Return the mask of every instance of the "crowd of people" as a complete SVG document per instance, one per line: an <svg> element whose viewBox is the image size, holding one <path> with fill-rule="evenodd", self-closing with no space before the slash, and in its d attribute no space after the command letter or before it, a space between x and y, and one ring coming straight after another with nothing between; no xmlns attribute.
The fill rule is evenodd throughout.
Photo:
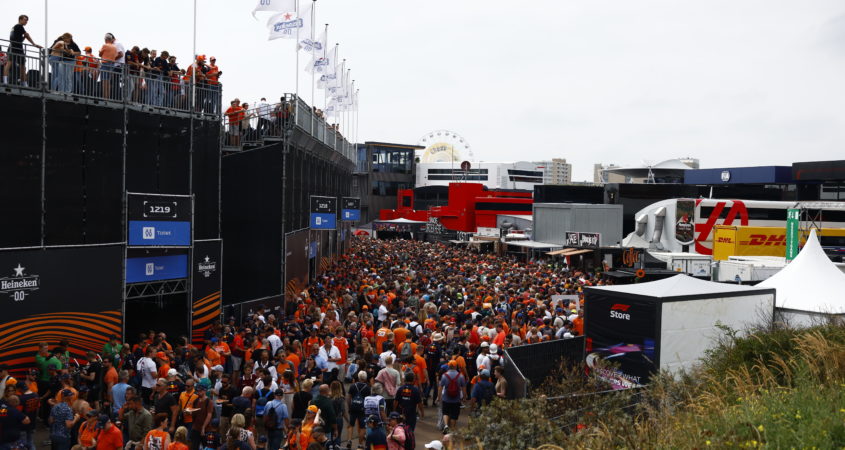
<svg viewBox="0 0 845 450"><path fill-rule="evenodd" d="M580 300L561 301L559 293L577 297L584 286L604 283L593 275L539 262L518 263L510 258L472 253L467 249L417 241L390 241L356 238L350 250L281 310L260 309L239 320L234 316L209 328L200 346L182 336L171 342L164 333L150 331L125 344L116 335L98 352L88 351L86 360L78 363L68 352L68 343L41 344L33 366L20 381L10 376L5 367L0 367L0 432L0 448L34 448L33 431L39 422L48 427L53 450L94 448L102 450L269 449L314 449L352 447L372 449L414 448L417 421L425 417L425 406L438 404L437 425L445 436L428 448L447 446L464 408L472 412L496 398L508 398L508 387L504 372L506 348L579 335L584 331Z"/></svg>
<svg viewBox="0 0 845 450"><path fill-rule="evenodd" d="M221 90L220 79L222 72L216 64L216 58L198 54L185 69L178 66L177 57L165 50L160 53L155 49L137 46L128 49L111 33L105 33L103 45L95 52L92 46L81 47L75 42L71 33L63 33L54 40L47 50L49 66L49 88L53 91L117 100L126 100L141 104L182 109L189 109L192 103L195 111L215 114L219 114ZM22 14L10 35L8 52L4 66L3 83L13 83L25 86L29 84L26 63L26 41L38 49L42 48L33 41L25 29L30 18ZM197 99L191 103L192 95Z"/></svg>

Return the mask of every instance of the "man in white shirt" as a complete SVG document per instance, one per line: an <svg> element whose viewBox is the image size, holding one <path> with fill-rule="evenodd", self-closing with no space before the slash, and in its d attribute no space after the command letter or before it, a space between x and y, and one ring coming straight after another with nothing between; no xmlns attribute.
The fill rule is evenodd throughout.
<svg viewBox="0 0 845 450"><path fill-rule="evenodd" d="M282 348L283 346L282 340L275 333L275 329L271 328L268 333L267 337L266 337L271 347L271 357L273 357L277 354L278 350Z"/></svg>
<svg viewBox="0 0 845 450"><path fill-rule="evenodd" d="M152 390L156 386L157 372L157 367L153 359L154 350L152 346L147 348L144 357L139 360L136 367L137 372L141 375L142 379L141 388L141 396L142 400L146 406L149 406Z"/></svg>
<svg viewBox="0 0 845 450"><path fill-rule="evenodd" d="M258 130L259 134L263 136L270 129L271 125L270 118L271 108L269 104L267 103L266 98L262 97L260 101L256 106L256 110L258 115Z"/></svg>
<svg viewBox="0 0 845 450"><path fill-rule="evenodd" d="M382 324L387 321L388 315L388 309L386 306L386 299L382 299L380 302L380 305L378 309L378 319Z"/></svg>
<svg viewBox="0 0 845 450"><path fill-rule="evenodd" d="M327 369L324 375L324 381L322 382L329 384L337 378L338 371L339 371L337 363L341 360L341 355L339 349L332 344L332 339L327 338L324 345L320 349L318 353L319 357L323 358L327 363Z"/></svg>
<svg viewBox="0 0 845 450"><path fill-rule="evenodd" d="M123 84L130 83L131 87L131 81L122 78L123 68L126 56L125 48L121 42L117 41L113 34L109 33L106 35L111 35L112 39L114 39L113 43L117 49L118 53L114 65L114 70L117 75L117 81L122 81ZM117 99L122 99L122 94L124 91L119 86L122 84L118 83L113 83L113 86L117 87L122 90L120 90L121 94ZM130 93L131 96L131 90Z"/></svg>
<svg viewBox="0 0 845 450"><path fill-rule="evenodd" d="M394 361L397 355L392 351L393 343L389 342L385 342L384 347L386 350L379 355L379 363L378 363L380 367L385 368L386 366L386 358L391 357Z"/></svg>

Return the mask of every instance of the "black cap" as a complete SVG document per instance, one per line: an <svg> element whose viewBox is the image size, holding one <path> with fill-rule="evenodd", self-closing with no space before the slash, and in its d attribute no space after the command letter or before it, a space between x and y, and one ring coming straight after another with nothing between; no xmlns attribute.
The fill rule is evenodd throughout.
<svg viewBox="0 0 845 450"><path fill-rule="evenodd" d="M277 396L284 396L284 390L282 389L277 389L274 391L274 395Z"/></svg>
<svg viewBox="0 0 845 450"><path fill-rule="evenodd" d="M104 414L100 414L97 423L96 428L101 429L103 429L108 422L110 422L110 419L108 415Z"/></svg>

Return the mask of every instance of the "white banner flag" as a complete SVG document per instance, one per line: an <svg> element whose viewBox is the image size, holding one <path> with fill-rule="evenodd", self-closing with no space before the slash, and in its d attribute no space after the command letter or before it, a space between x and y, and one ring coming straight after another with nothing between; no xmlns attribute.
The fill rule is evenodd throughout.
<svg viewBox="0 0 845 450"><path fill-rule="evenodd" d="M317 87L321 89L326 89L330 87L337 82L337 73L324 73L318 80Z"/></svg>
<svg viewBox="0 0 845 450"><path fill-rule="evenodd" d="M259 11L286 12L292 12L296 11L296 0L259 0L258 4L253 11L253 17L257 19L255 12Z"/></svg>
<svg viewBox="0 0 845 450"><path fill-rule="evenodd" d="M268 40L281 39L295 39L299 36L310 36L311 30L311 8L313 2L309 2L302 10L299 14L292 12L285 12L272 16L268 22L269 36Z"/></svg>
<svg viewBox="0 0 845 450"><path fill-rule="evenodd" d="M307 73L324 74L330 64L327 58L314 56L310 62L305 66L305 70Z"/></svg>
<svg viewBox="0 0 845 450"><path fill-rule="evenodd" d="M324 30L320 35L312 39L309 32L307 36L305 36L300 31L299 49L312 54L316 57L324 57L326 41L326 31Z"/></svg>

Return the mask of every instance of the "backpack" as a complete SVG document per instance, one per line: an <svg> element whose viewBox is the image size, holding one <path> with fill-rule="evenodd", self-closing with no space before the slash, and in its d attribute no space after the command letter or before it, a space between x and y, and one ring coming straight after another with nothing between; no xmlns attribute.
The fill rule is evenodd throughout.
<svg viewBox="0 0 845 450"><path fill-rule="evenodd" d="M496 355L500 357L496 358L488 357L490 361L490 366L489 368L485 367L485 369L489 370L490 374L492 375L495 368L502 364L501 358L502 359L501 355Z"/></svg>
<svg viewBox="0 0 845 450"><path fill-rule="evenodd" d="M405 342L402 347L401 351L400 352L400 358L404 360L413 356L412 347L410 342Z"/></svg>
<svg viewBox="0 0 845 450"><path fill-rule="evenodd" d="M453 379L447 374L443 375L449 380L446 387L446 395L453 398L460 396L460 386L458 381L460 377L460 374L456 374Z"/></svg>
<svg viewBox="0 0 845 450"><path fill-rule="evenodd" d="M259 417L263 416L266 405L268 402L268 398L273 394L272 390L268 388L265 394L261 394L261 391L259 391L259 397L256 402L255 415Z"/></svg>
<svg viewBox="0 0 845 450"><path fill-rule="evenodd" d="M402 428L404 432L405 436L404 447L402 447L406 450L415 450L416 446L415 445L415 438L414 433L410 426L406 424L397 425Z"/></svg>
<svg viewBox="0 0 845 450"><path fill-rule="evenodd" d="M274 405L265 411L267 412L264 415L264 425L267 430L273 430L277 429L277 418L276 407L279 405Z"/></svg>
<svg viewBox="0 0 845 450"><path fill-rule="evenodd" d="M355 395L352 396L351 401L350 409L350 413L357 414L363 414L364 410L364 397L362 392L364 388L359 385L364 384L359 382L352 386L356 389Z"/></svg>

